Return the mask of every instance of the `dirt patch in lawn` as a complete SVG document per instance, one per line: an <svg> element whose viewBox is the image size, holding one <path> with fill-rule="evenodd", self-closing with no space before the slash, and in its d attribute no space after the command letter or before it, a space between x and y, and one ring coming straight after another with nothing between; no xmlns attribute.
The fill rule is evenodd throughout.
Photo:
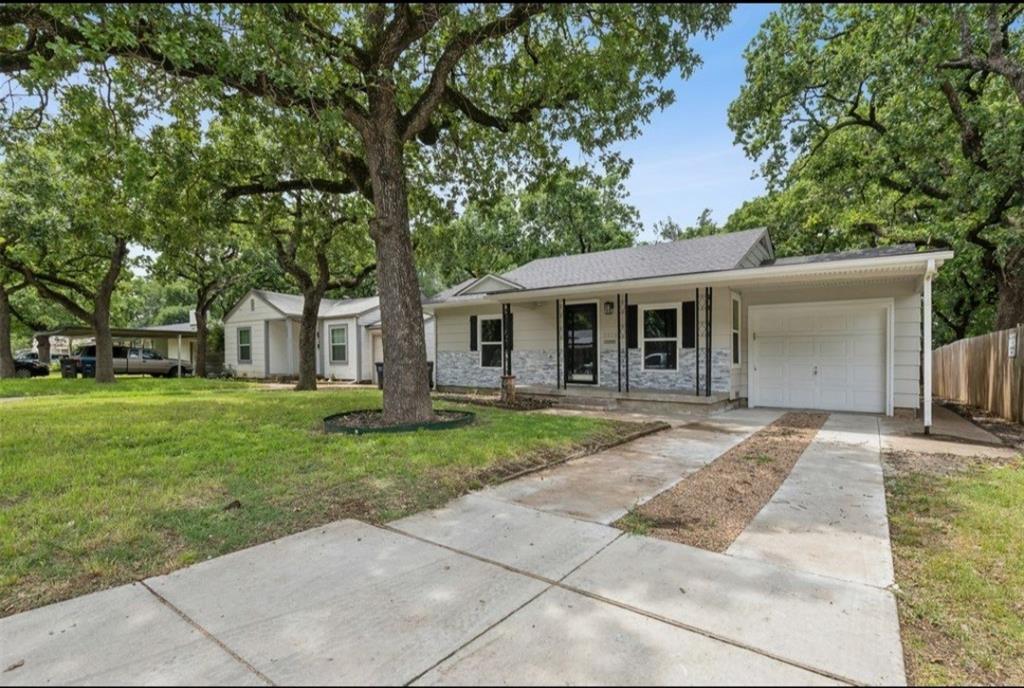
<svg viewBox="0 0 1024 688"><path fill-rule="evenodd" d="M387 418L382 410L365 410L335 414L324 419L324 431L330 433L344 432L355 434L382 432L409 432L421 429L439 430L452 428L470 423L474 420L474 415L468 412L448 410L435 410L431 420L417 423L395 423Z"/></svg>
<svg viewBox="0 0 1024 688"><path fill-rule="evenodd" d="M543 410L553 406L553 401L526 396L517 396L514 401L510 403L502 400L499 396L490 395L460 394L449 393L434 396L437 400L456 402L503 409L507 410L524 411Z"/></svg>
<svg viewBox="0 0 1024 688"><path fill-rule="evenodd" d="M888 451L883 456L883 467L887 478L896 478L920 474L931 476L948 476L971 471L980 468L1014 464L1018 459L987 456L966 456L943 453L927 453L907 451Z"/></svg>
<svg viewBox="0 0 1024 688"><path fill-rule="evenodd" d="M633 509L615 524L621 529L719 552L725 551L768 501L789 474L798 459L828 418L828 413L788 413L734 447L700 470L646 503Z"/></svg>

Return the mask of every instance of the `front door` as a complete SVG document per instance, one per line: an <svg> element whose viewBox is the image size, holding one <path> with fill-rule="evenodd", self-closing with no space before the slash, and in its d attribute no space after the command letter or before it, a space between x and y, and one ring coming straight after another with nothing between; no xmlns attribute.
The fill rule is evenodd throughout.
<svg viewBox="0 0 1024 688"><path fill-rule="evenodd" d="M568 304L564 306L564 317L565 383L597 384L598 380L597 364L598 360L597 353L598 337L597 326L598 312L596 303Z"/></svg>

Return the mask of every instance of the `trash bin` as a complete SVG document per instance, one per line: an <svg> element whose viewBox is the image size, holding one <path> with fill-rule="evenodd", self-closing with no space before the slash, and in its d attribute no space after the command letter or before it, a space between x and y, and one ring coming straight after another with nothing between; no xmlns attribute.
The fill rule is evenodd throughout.
<svg viewBox="0 0 1024 688"><path fill-rule="evenodd" d="M82 378L94 378L96 373L96 364L95 360L86 360L82 359Z"/></svg>
<svg viewBox="0 0 1024 688"><path fill-rule="evenodd" d="M383 389L384 369L384 362L376 362L375 365L377 377L377 383L378 389ZM434 389L434 378L433 374L434 364L432 361L428 361L428 383L430 388Z"/></svg>
<svg viewBox="0 0 1024 688"><path fill-rule="evenodd" d="M77 369L75 361L69 358L62 358L60 361L60 369L62 378L69 379L73 379L77 377Z"/></svg>

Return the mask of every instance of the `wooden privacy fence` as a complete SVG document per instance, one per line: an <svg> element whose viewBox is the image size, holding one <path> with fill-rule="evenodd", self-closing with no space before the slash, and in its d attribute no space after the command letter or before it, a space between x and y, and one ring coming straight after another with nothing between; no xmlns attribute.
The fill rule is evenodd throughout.
<svg viewBox="0 0 1024 688"><path fill-rule="evenodd" d="M1018 422L1024 422L1024 350L1024 324L1015 328L957 341L939 348L933 351L933 393L935 397L979 407L999 416ZM1015 337L1015 345L1010 342Z"/></svg>

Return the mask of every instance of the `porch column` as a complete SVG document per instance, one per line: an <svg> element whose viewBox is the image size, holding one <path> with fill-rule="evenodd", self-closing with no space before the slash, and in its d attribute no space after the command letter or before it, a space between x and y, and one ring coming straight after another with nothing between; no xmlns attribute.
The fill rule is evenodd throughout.
<svg viewBox="0 0 1024 688"><path fill-rule="evenodd" d="M932 278L935 272L935 260L929 260L923 282L923 353L922 357L923 369L923 405L924 433L930 434L932 423Z"/></svg>
<svg viewBox="0 0 1024 688"><path fill-rule="evenodd" d="M286 329L286 342L287 364L286 370L289 376L294 374L293 355L293 330L291 320L286 318L284 322Z"/></svg>
<svg viewBox="0 0 1024 688"><path fill-rule="evenodd" d="M512 341L511 306L508 304L502 304L502 330L503 376L512 376Z"/></svg>
<svg viewBox="0 0 1024 688"><path fill-rule="evenodd" d="M712 305L713 287L705 287L705 367L706 371L705 378L705 396L710 397L712 393L712 332L713 312Z"/></svg>
<svg viewBox="0 0 1024 688"><path fill-rule="evenodd" d="M178 333L177 338L177 357L178 361L177 372L177 377L181 378L182 372L181 360L182 342L182 335Z"/></svg>
<svg viewBox="0 0 1024 688"><path fill-rule="evenodd" d="M616 334L617 356L617 386L618 392L622 393L622 322L623 324L621 301L621 294L616 294Z"/></svg>
<svg viewBox="0 0 1024 688"><path fill-rule="evenodd" d="M625 390L628 395L630 389L630 355L629 332L629 320L630 306L628 293L623 294L624 314L624 318L626 333L625 356ZM641 348L641 360L642 358L642 346Z"/></svg>
<svg viewBox="0 0 1024 688"><path fill-rule="evenodd" d="M562 362L561 358L562 336L561 322L562 318L561 299L555 299L555 336L556 368L556 389L562 389Z"/></svg>
<svg viewBox="0 0 1024 688"><path fill-rule="evenodd" d="M513 337L514 339L511 304L502 304L502 338L503 372L501 383L501 398L504 403L514 404L516 399L515 380L512 369Z"/></svg>

